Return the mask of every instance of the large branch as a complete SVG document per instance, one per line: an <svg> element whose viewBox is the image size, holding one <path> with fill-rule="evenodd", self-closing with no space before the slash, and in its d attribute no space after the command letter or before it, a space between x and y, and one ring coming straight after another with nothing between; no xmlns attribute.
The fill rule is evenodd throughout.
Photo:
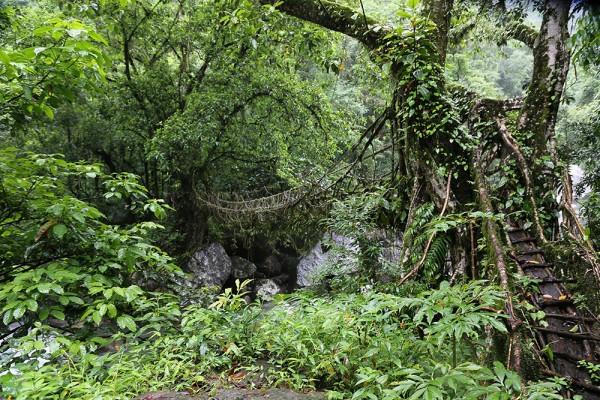
<svg viewBox="0 0 600 400"><path fill-rule="evenodd" d="M507 9L505 1L498 1L497 3L489 2L482 2L481 9L484 13L490 11L495 15L495 22L501 25L504 30L502 37L503 40L512 39L519 41L533 49L535 45L535 41L539 33L533 28L523 22L523 18L520 18L513 13L514 10Z"/></svg>
<svg viewBox="0 0 600 400"><path fill-rule="evenodd" d="M345 34L358 40L370 48L375 48L380 44L382 37L389 32L390 28L385 26L373 19L368 17L362 13L351 8L339 4L334 1L322 0L259 0L261 4L272 5L278 4L278 9L285 13L303 20L314 23L328 29Z"/></svg>
<svg viewBox="0 0 600 400"><path fill-rule="evenodd" d="M528 46L529 48L534 49L535 41L539 33L533 28L523 23L509 23L506 29L506 34L507 38L516 40L521 42Z"/></svg>

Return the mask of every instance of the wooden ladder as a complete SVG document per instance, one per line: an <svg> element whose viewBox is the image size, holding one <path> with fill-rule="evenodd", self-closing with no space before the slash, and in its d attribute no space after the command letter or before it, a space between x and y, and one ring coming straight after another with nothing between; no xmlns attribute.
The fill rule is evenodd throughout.
<svg viewBox="0 0 600 400"><path fill-rule="evenodd" d="M581 395L587 400L600 400L600 387L592 381L587 371L577 364L582 360L600 363L600 336L593 325L598 325L596 319L587 317L578 309L574 303L571 295L565 287L566 280L557 278L553 272L552 265L547 263L543 250L537 247L535 238L531 237L525 230L519 227L511 227L507 233L514 249L516 258L521 273L526 276L539 281L539 293L528 294L530 302L540 310L544 311L547 326L536 327L536 341L540 350L547 346L552 350L553 357L549 360L550 370L543 371L546 375L565 377L570 382L573 393Z"/></svg>

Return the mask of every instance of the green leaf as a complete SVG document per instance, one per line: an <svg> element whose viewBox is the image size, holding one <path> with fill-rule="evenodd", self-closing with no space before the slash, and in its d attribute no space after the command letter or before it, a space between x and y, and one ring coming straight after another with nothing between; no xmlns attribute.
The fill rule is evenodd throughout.
<svg viewBox="0 0 600 400"><path fill-rule="evenodd" d="M24 305L20 305L13 310L12 314L15 320L16 319L20 319L24 315L26 311L26 307Z"/></svg>
<svg viewBox="0 0 600 400"><path fill-rule="evenodd" d="M137 327L135 322L131 316L125 314L117 318L117 322L118 326L122 329L126 328L133 332L137 331Z"/></svg>
<svg viewBox="0 0 600 400"><path fill-rule="evenodd" d="M66 225L62 224L56 224L52 229L53 234L59 239L63 239L61 238L66 234L67 230L67 229Z"/></svg>
<svg viewBox="0 0 600 400"><path fill-rule="evenodd" d="M43 111L48 118L52 120L54 119L54 110L50 107L46 105L41 105L41 107Z"/></svg>
<svg viewBox="0 0 600 400"><path fill-rule="evenodd" d="M61 320L65 320L65 314L61 311L57 309L54 309L50 310L50 315L51 315L55 318Z"/></svg>
<svg viewBox="0 0 600 400"><path fill-rule="evenodd" d="M112 318L116 317L117 313L117 310L114 304L108 304L107 307L108 316L111 318Z"/></svg>
<svg viewBox="0 0 600 400"><path fill-rule="evenodd" d="M38 316L41 321L43 321L47 319L49 315L50 310L48 308L44 308L39 312Z"/></svg>
<svg viewBox="0 0 600 400"><path fill-rule="evenodd" d="M107 311L107 305L105 304L101 304L99 308L98 307L98 312L101 317L105 315Z"/></svg>
<svg viewBox="0 0 600 400"><path fill-rule="evenodd" d="M36 288L38 292L45 294L48 294L50 291L52 284L50 283L40 283Z"/></svg>
<svg viewBox="0 0 600 400"><path fill-rule="evenodd" d="M102 319L102 317L98 311L96 311L92 313L92 319L96 324L97 326L101 324L100 323Z"/></svg>
<svg viewBox="0 0 600 400"><path fill-rule="evenodd" d="M9 324L12 320L12 310L8 310L4 313L3 318L3 324L7 326L9 325Z"/></svg>
<svg viewBox="0 0 600 400"><path fill-rule="evenodd" d="M69 296L69 300L73 303L80 305L83 305L84 303L84 302L80 297L74 296Z"/></svg>
<svg viewBox="0 0 600 400"><path fill-rule="evenodd" d="M420 3L420 0L407 0L406 4L408 8L413 9L417 8Z"/></svg>
<svg viewBox="0 0 600 400"><path fill-rule="evenodd" d="M28 310L33 311L31 312L36 312L38 308L38 304L36 300L32 299L29 299L24 302L24 303Z"/></svg>

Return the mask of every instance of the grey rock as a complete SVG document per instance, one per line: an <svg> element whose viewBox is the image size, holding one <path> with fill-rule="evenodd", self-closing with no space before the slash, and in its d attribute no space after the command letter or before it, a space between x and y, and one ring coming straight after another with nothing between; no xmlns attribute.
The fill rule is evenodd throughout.
<svg viewBox="0 0 600 400"><path fill-rule="evenodd" d="M244 258L236 256L231 256L232 268L232 276L236 279L246 279L253 278L257 270L256 265L250 261Z"/></svg>
<svg viewBox="0 0 600 400"><path fill-rule="evenodd" d="M315 279L327 261L328 257L323 251L320 240L310 251L307 255L301 258L297 267L297 278L296 282L299 287L307 287L313 285Z"/></svg>
<svg viewBox="0 0 600 400"><path fill-rule="evenodd" d="M277 284L274 280L270 279L262 279L257 281L256 285L255 290L257 297L264 301L270 301L275 295L283 292L281 286Z"/></svg>
<svg viewBox="0 0 600 400"><path fill-rule="evenodd" d="M329 244L331 248L328 253L331 255L330 263L335 265L337 271L333 271L335 275L346 273L358 272L358 263L359 247L355 239L350 237L345 236L334 233L324 235L323 242Z"/></svg>
<svg viewBox="0 0 600 400"><path fill-rule="evenodd" d="M299 262L297 268L297 277L296 282L299 287L306 287L314 285L318 280L318 278L325 274L338 275L357 272L358 268L358 256L359 248L354 239L334 233L328 233L324 235L323 240L317 243L306 256L302 257Z"/></svg>
<svg viewBox="0 0 600 400"><path fill-rule="evenodd" d="M270 256L266 258L264 262L261 264L260 269L266 276L270 277L280 275L283 269L282 265L278 258L274 255L270 255Z"/></svg>
<svg viewBox="0 0 600 400"><path fill-rule="evenodd" d="M281 287L290 286L290 275L286 274L282 274L275 277L271 278L274 282L281 286Z"/></svg>
<svg viewBox="0 0 600 400"><path fill-rule="evenodd" d="M232 261L221 244L215 243L211 243L206 247L198 250L194 253L187 266L189 270L193 275L192 280L196 286L217 286L222 288L225 283L231 274L232 270Z"/></svg>
<svg viewBox="0 0 600 400"><path fill-rule="evenodd" d="M400 262L401 251L402 247L402 241L400 238L396 237L391 240L389 239L382 241L382 247L381 252L379 257L379 261L383 263L385 262L396 265Z"/></svg>

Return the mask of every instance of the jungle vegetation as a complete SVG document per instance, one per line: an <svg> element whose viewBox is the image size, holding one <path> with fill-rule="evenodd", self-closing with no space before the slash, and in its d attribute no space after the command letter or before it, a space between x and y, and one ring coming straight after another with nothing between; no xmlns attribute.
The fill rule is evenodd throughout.
<svg viewBox="0 0 600 400"><path fill-rule="evenodd" d="M9 399L128 399L157 389L207 394L217 387L239 385L321 391L331 399L573 399L568 377L543 373L554 360L551 347L537 345L535 330L544 324L545 312L528 301L540 284L521 271L508 232L523 228L553 262L556 275L568 277L573 302L597 323L600 309L600 11L592 1L523 0L0 0L0 396ZM194 302L184 301L181 287L191 253L214 240L236 251L257 252L266 247L304 254L326 231L351 237L358 246L357 273L326 276L321 284L277 296L269 306L246 297L251 281L235 281L221 291L199 290ZM382 264L373 231L394 232L402 241L398 262ZM591 359L580 363L592 386L600 384L600 364ZM573 170L583 171L574 183Z"/></svg>

